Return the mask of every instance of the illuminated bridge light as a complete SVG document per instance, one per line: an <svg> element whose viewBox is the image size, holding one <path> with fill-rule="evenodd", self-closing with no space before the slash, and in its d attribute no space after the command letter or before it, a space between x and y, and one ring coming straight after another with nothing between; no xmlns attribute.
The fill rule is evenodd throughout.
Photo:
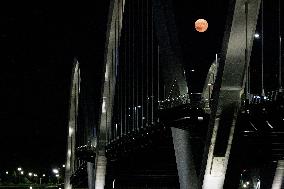
<svg viewBox="0 0 284 189"><path fill-rule="evenodd" d="M273 129L273 126L267 121L266 120L267 125L272 129Z"/></svg>
<svg viewBox="0 0 284 189"><path fill-rule="evenodd" d="M260 38L260 35L257 33L255 33L254 36L257 40L258 39Z"/></svg>

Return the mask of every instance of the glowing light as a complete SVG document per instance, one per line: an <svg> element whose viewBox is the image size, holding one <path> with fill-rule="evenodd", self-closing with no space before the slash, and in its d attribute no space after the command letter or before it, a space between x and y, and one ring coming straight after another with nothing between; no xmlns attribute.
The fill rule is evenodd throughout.
<svg viewBox="0 0 284 189"><path fill-rule="evenodd" d="M9 174L7 170L6 172L7 176Z"/></svg>
<svg viewBox="0 0 284 189"><path fill-rule="evenodd" d="M47 175L44 174L41 176L45 177Z"/></svg>
<svg viewBox="0 0 284 189"><path fill-rule="evenodd" d="M102 109L102 113L106 113L106 97L103 98Z"/></svg>
<svg viewBox="0 0 284 189"><path fill-rule="evenodd" d="M23 175L24 173L24 171L21 171L20 174Z"/></svg>
<svg viewBox="0 0 284 189"><path fill-rule="evenodd" d="M273 126L267 121L266 120L267 125L272 129L273 129Z"/></svg>
<svg viewBox="0 0 284 189"><path fill-rule="evenodd" d="M30 177L33 176L33 175L30 171L28 174Z"/></svg>
<svg viewBox="0 0 284 189"><path fill-rule="evenodd" d="M115 180L117 179L114 179L112 183L112 188L115 189Z"/></svg>
<svg viewBox="0 0 284 189"><path fill-rule="evenodd" d="M21 171L23 169L20 167L16 169L19 171Z"/></svg>
<svg viewBox="0 0 284 189"><path fill-rule="evenodd" d="M254 36L256 39L260 38L260 35L257 33L255 33Z"/></svg>
<svg viewBox="0 0 284 189"><path fill-rule="evenodd" d="M57 177L59 177L59 174L54 175Z"/></svg>
<svg viewBox="0 0 284 189"><path fill-rule="evenodd" d="M65 168L65 164L63 164L62 167Z"/></svg>
<svg viewBox="0 0 284 189"><path fill-rule="evenodd" d="M73 133L73 127L72 129L69 125L69 135L70 137Z"/></svg>
<svg viewBox="0 0 284 189"><path fill-rule="evenodd" d="M56 169L51 170L54 172L52 173L58 174L60 172L58 171L60 170Z"/></svg>
<svg viewBox="0 0 284 189"><path fill-rule="evenodd" d="M196 31L201 32L205 32L208 28L208 22L204 19L198 19L195 23L195 27Z"/></svg>
<svg viewBox="0 0 284 189"><path fill-rule="evenodd" d="M68 157L72 156L71 155L71 150L69 148L67 153Z"/></svg>

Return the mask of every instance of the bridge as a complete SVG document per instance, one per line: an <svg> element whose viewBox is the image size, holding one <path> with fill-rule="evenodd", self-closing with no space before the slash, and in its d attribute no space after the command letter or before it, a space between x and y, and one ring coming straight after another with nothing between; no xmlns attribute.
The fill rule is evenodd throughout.
<svg viewBox="0 0 284 189"><path fill-rule="evenodd" d="M81 92L86 84L81 79L80 62L75 58L71 88L65 184L65 189L78 188L100 189L109 188L177 188L183 189L260 188L269 188L278 189L283 188L284 136L284 94L282 89L281 46L280 34L279 79L278 88L271 92L264 91L263 80L261 94L252 94L250 89L251 81L251 55L258 18L263 16L263 5L260 0L230 0L226 8L226 19L221 47L218 51L198 92L192 90L188 77L194 70L185 69L184 47L181 42L175 17L178 15L175 2L168 0L110 0L106 38L104 67L104 76L101 80L100 112L95 124L84 121L88 115L83 106L88 103Z"/></svg>

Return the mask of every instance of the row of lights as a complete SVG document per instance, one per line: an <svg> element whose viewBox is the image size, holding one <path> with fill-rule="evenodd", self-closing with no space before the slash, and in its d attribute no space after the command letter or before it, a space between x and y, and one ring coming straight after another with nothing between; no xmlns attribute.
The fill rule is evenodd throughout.
<svg viewBox="0 0 284 189"><path fill-rule="evenodd" d="M55 175L57 177L61 176L59 174L59 169L55 168L53 169L52 170L52 171ZM37 177L39 176L35 173L30 172L29 171L28 176L33 177L31 176ZM24 172L22 168L20 167L17 168L17 169L21 175L24 175ZM7 171L4 173L7 175L10 173ZM42 177L44 177L47 175L43 174ZM65 168L65 165L62 165L63 168Z"/></svg>

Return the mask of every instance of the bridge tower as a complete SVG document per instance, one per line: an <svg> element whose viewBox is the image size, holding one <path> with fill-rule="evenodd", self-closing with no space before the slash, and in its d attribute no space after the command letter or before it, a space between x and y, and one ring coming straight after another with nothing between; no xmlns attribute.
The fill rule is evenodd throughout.
<svg viewBox="0 0 284 189"><path fill-rule="evenodd" d="M68 129L67 150L65 172L65 179L64 188L67 189L71 189L72 187L70 181L70 179L75 170L75 150L76 136L75 138L77 124L78 124L77 120L78 114L78 106L80 90L80 72L79 63L77 59L74 59L71 81L71 91L69 105L69 116Z"/></svg>
<svg viewBox="0 0 284 189"><path fill-rule="evenodd" d="M200 178L203 180L202 185L200 188L207 189L219 189L223 188L232 143L234 135L235 126L239 109L241 105L241 99L244 89L246 70L249 62L252 46L253 38L255 31L260 4L260 0L245 1L241 0L230 1L231 5L228 11L226 29L223 40L223 46L218 67L218 71L213 91L213 101L211 115L208 132L207 143L204 153L204 164L203 172Z"/></svg>

